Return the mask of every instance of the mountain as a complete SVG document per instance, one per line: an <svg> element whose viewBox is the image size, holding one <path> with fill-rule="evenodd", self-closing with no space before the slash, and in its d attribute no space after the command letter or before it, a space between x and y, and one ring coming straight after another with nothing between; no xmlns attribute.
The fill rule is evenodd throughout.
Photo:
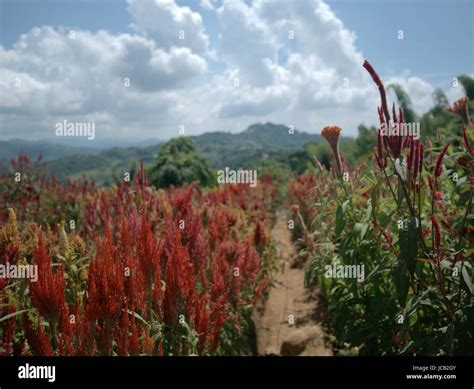
<svg viewBox="0 0 474 389"><path fill-rule="evenodd" d="M94 153L98 151L96 148L82 146L77 147L44 141L37 141L17 139L13 139L6 141L0 141L0 161L5 161L17 156L22 151L28 154L30 157L35 158L41 154L44 160L52 160L64 157L68 155L77 154L85 154Z"/></svg>
<svg viewBox="0 0 474 389"><path fill-rule="evenodd" d="M84 147L71 147L44 142L24 141L12 141L0 142L0 160L9 159L21 150L26 151L32 158L41 152L48 161L47 168L61 180L78 178L83 175L95 180L98 185L110 185L121 178L125 172L133 173L142 159L146 165L151 163L159 153L160 144L148 145L153 140L148 140L141 143L145 146L123 147L118 147L102 150L92 149ZM287 153L301 149L306 142L321 142L321 136L298 131L289 134L288 126L270 123L250 125L245 131L239 133L213 132L191 137L202 155L207 158L213 168L220 169L224 167L235 168L244 167L268 157L280 153Z"/></svg>
<svg viewBox="0 0 474 389"><path fill-rule="evenodd" d="M192 138L196 144L198 149L209 161L213 167L218 168L227 166L233 168L237 168L245 166L257 161L263 158L271 152L282 151L294 151L300 149L307 142L321 142L321 136L319 135L302 132L295 130L290 135L288 126L269 123L263 124L254 124L250 126L243 132L234 134L221 132L206 133Z"/></svg>

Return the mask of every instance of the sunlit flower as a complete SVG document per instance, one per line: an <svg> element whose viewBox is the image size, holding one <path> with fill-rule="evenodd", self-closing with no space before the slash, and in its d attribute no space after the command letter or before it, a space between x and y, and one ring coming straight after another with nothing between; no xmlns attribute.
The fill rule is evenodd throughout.
<svg viewBox="0 0 474 389"><path fill-rule="evenodd" d="M336 126L325 126L321 132L321 136L325 138L329 144L331 148L335 158L337 171L338 176L340 177L342 173L341 163L341 159L339 151L339 139L340 133L342 129Z"/></svg>
<svg viewBox="0 0 474 389"><path fill-rule="evenodd" d="M340 136L341 128L340 128L336 126L327 126L322 129L321 134L328 142L332 148L334 148L338 146L339 136Z"/></svg>

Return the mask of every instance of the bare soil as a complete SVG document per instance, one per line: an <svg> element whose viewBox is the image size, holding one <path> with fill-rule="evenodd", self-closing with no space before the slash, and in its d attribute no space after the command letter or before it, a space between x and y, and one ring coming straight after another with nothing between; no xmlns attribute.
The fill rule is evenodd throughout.
<svg viewBox="0 0 474 389"><path fill-rule="evenodd" d="M269 293L268 297L254 312L252 317L255 325L257 349L258 355L291 355L314 356L329 356L334 354L328 344L324 331L318 318L318 304L317 291L309 292L304 286L304 279L305 269L292 266L296 250L292 242L290 232L288 228L288 220L284 211L277 214L277 221L272 231L272 236L277 246L277 252L279 260L279 270L276 274L274 284Z"/></svg>

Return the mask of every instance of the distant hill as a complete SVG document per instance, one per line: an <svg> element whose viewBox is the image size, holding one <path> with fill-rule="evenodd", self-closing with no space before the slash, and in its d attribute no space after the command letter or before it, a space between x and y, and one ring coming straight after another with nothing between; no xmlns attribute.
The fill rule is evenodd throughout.
<svg viewBox="0 0 474 389"><path fill-rule="evenodd" d="M118 147L100 151L93 149L68 147L45 142L23 141L0 142L0 160L9 159L23 150L33 157L40 153L48 160L48 169L62 180L78 178L83 175L95 180L100 185L109 185L123 177L124 172L132 172L138 168L139 161L143 160L145 164L149 164L155 159L159 152L160 144L141 147ZM217 169L224 167L237 168L247 166L277 152L288 152L300 149L307 142L321 142L321 136L298 131L290 134L287 126L267 123L264 124L253 124L244 131L240 133L213 132L191 137L195 142L200 153L207 158L213 168Z"/></svg>
<svg viewBox="0 0 474 389"><path fill-rule="evenodd" d="M97 152L98 150L91 147L78 147L63 145L45 141L38 141L15 139L4 141L0 141L0 161L10 160L12 158L18 155L22 151L28 154L30 157L35 158L41 154L44 160L52 160L64 157L68 155L77 154L88 154Z"/></svg>
<svg viewBox="0 0 474 389"><path fill-rule="evenodd" d="M294 133L290 134L287 126L270 123L263 124L254 124L250 126L243 132L234 134L220 132L210 133L206 133L196 137L192 137L201 153L207 158L213 167L218 168L224 166L236 168L247 165L260 159L271 152L276 151L290 151L300 149L307 142L321 142L321 136L319 135L302 132L295 130Z"/></svg>

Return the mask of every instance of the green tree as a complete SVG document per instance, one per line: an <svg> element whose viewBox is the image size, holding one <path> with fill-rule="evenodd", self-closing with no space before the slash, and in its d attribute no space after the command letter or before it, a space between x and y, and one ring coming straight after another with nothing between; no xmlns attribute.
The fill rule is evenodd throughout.
<svg viewBox="0 0 474 389"><path fill-rule="evenodd" d="M449 102L443 90L439 88L436 88L432 95L435 104L435 108L439 110L444 110L449 106Z"/></svg>
<svg viewBox="0 0 474 389"><path fill-rule="evenodd" d="M458 77L459 82L461 83L464 89L466 94L470 100L474 100L474 79L467 75L462 75Z"/></svg>
<svg viewBox="0 0 474 389"><path fill-rule="evenodd" d="M195 181L202 186L213 186L215 180L212 172L206 159L201 156L197 151L194 143L190 138L182 137L172 139L162 146L154 164L150 170L149 175L151 182L157 187L181 186Z"/></svg>
<svg viewBox="0 0 474 389"><path fill-rule="evenodd" d="M355 158L357 159L362 156L366 155L368 152L372 152L374 150L377 140L377 130L374 126L368 127L363 124L358 126L358 135L356 139L356 146L357 146Z"/></svg>
<svg viewBox="0 0 474 389"><path fill-rule="evenodd" d="M404 119L406 123L411 123L416 122L416 118L417 116L413 109L411 100L409 96L403 89L399 84L391 84L387 86L387 91L392 90L395 94L399 105L402 109L404 114Z"/></svg>
<svg viewBox="0 0 474 389"><path fill-rule="evenodd" d="M288 160L291 171L292 171L298 174L303 174L308 168L310 163L310 159L311 157L308 153L306 149L302 149L304 150L299 150L291 153L289 156Z"/></svg>

